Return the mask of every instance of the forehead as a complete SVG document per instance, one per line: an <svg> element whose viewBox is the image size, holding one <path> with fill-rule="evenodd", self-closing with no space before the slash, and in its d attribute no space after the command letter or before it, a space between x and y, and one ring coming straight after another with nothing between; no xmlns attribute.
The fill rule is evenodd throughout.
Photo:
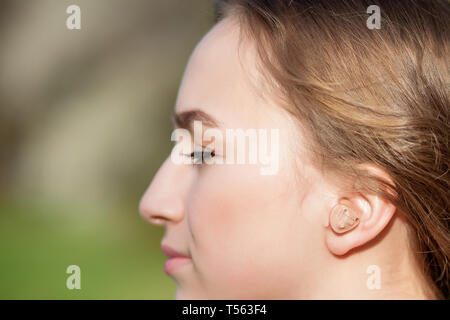
<svg viewBox="0 0 450 320"><path fill-rule="evenodd" d="M262 102L257 93L257 75L255 71L256 54L249 42L245 40L240 41L240 30L238 21L231 18L225 18L213 27L198 44L190 58L178 93L175 112L179 113L195 109L199 109L226 123L231 121L230 126L236 125L241 120L240 126L246 126L242 122L250 116L254 119L257 113L262 113Z"/></svg>

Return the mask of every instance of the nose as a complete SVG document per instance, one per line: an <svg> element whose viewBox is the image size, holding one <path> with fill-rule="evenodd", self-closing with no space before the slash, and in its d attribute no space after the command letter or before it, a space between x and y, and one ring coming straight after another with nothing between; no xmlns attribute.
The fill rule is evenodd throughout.
<svg viewBox="0 0 450 320"><path fill-rule="evenodd" d="M186 188L185 177L186 166L173 164L169 156L156 174L147 190L144 194L140 202L139 207L140 214L143 218L156 225L166 225L169 223L177 223L183 220L184 216L184 207L183 202Z"/></svg>

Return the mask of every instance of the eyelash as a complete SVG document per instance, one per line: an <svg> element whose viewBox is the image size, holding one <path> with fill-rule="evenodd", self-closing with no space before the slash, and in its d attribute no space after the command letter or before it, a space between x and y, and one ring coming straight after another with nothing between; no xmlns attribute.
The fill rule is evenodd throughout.
<svg viewBox="0 0 450 320"><path fill-rule="evenodd" d="M215 151L213 150L209 151L205 151L205 149L200 150L202 151L194 151L189 154L184 155L188 157L189 157L194 161L193 164L195 165L199 165L203 164L205 158L206 160L208 157L213 158L215 155Z"/></svg>

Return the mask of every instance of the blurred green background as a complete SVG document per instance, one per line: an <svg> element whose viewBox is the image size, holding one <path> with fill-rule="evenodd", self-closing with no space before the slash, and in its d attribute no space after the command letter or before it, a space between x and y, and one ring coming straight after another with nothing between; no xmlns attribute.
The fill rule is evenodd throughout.
<svg viewBox="0 0 450 320"><path fill-rule="evenodd" d="M170 114L173 109L179 84L189 56L196 44L213 24L212 0L1 0L0 5L0 299L173 299L176 284L162 271L165 258L160 249L160 242L165 230L150 225L139 216L138 205L141 196L172 147ZM71 3L81 7L81 30L67 30L66 25L66 9ZM81 268L81 290L67 290L66 285L66 268L73 263Z"/></svg>

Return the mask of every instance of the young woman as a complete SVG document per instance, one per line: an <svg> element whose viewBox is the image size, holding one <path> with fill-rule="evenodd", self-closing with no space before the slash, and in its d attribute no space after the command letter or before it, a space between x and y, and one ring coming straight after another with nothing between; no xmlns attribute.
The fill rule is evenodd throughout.
<svg viewBox="0 0 450 320"><path fill-rule="evenodd" d="M164 163L140 202L140 214L153 223L167 227L161 248L169 257L164 269L177 282L177 299L441 299L449 296L448 264L450 249L449 214L449 62L450 10L448 1L285 0L231 0L217 2L217 23L200 42L191 56L180 87L175 108L176 127L192 131L195 121L202 124L202 130L214 129L217 134L230 129L279 130L279 140L270 146L278 149L278 169L270 174L261 174L262 162L205 162L227 156L228 136L218 134L212 139L192 139L190 152L177 152L193 158L193 164L178 163L170 156Z"/></svg>

